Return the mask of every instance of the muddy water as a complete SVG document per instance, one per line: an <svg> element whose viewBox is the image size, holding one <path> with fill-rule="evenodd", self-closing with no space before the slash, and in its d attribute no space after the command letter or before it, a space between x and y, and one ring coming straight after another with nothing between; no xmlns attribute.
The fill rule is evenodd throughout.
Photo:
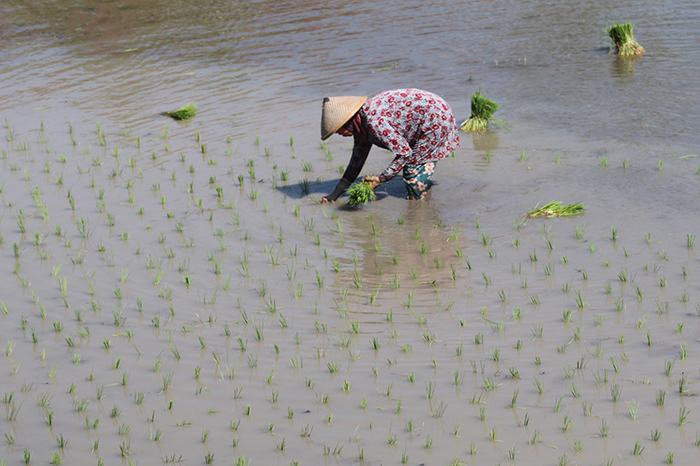
<svg viewBox="0 0 700 466"><path fill-rule="evenodd" d="M58 454L67 464L189 462L272 464L358 463L601 464L634 462L637 441L644 461L690 464L697 454L698 339L696 234L698 119L697 11L690 2L589 2L355 3L351 6L312 2L57 2L3 2L0 103L7 126L2 146L0 278L2 370L7 464L51 462ZM479 87L503 106L497 114L509 127L479 137L462 134L462 149L439 165L438 185L424 203L405 202L400 181L379 188L380 201L358 210L312 202L332 190L352 147L335 136L325 149L318 144L319 101L324 95L372 93L403 86L423 87L446 97L460 119L469 116L469 95ZM609 57L603 29L616 20L636 22L635 33L648 55L634 61ZM524 211L553 200L586 203L587 213L577 218L522 221ZM201 107L194 120L178 124L159 115L193 100ZM382 171L391 157L376 148L364 172Z"/></svg>

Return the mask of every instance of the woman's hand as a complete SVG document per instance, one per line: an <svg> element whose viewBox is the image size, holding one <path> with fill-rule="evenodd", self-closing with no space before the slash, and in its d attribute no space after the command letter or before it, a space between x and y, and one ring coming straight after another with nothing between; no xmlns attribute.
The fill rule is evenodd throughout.
<svg viewBox="0 0 700 466"><path fill-rule="evenodd" d="M363 181L370 183L370 188L374 189L381 184L380 178L378 176L370 175L372 176L367 176L363 178Z"/></svg>
<svg viewBox="0 0 700 466"><path fill-rule="evenodd" d="M322 204L330 204L332 201L329 200L325 197L323 197L321 201Z"/></svg>

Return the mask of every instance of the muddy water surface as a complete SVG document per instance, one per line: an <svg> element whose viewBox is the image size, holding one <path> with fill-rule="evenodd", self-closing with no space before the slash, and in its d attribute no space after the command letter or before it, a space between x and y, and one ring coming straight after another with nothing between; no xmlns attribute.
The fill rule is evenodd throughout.
<svg viewBox="0 0 700 466"><path fill-rule="evenodd" d="M3 203L0 225L0 336L5 448L0 455L9 464L100 463L379 464L616 464L637 462L691 464L697 456L698 310L697 204L698 136L698 12L691 2L469 2L356 2L350 6L313 2L9 2L2 4L0 116L5 120L0 186ZM444 95L460 120L469 115L469 97L479 86L502 106L497 114L509 127L480 136L462 135L462 150L439 164L436 187L423 203L406 202L400 180L379 188L379 201L361 209L320 205L313 201L332 190L351 152L351 142L338 137L318 146L319 102L324 95L367 93L412 85ZM647 55L636 61L610 57L603 29L616 20L631 21ZM554 200L586 203L586 214L572 218L522 221L529 208ZM193 120L179 124L159 114L193 100L201 109ZM363 173L380 172L391 156L375 148Z"/></svg>

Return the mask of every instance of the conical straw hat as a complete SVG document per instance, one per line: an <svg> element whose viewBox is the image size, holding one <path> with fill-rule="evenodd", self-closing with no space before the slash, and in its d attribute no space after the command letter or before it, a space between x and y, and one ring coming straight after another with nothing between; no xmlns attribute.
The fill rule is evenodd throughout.
<svg viewBox="0 0 700 466"><path fill-rule="evenodd" d="M349 121L367 100L367 96L343 96L339 97L328 97L324 98L322 106L321 133L321 139L325 140L338 130L348 121Z"/></svg>

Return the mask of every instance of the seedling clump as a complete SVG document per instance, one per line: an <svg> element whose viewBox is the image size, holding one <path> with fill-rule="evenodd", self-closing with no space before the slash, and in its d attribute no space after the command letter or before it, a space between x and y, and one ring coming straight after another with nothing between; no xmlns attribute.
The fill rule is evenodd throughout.
<svg viewBox="0 0 700 466"><path fill-rule="evenodd" d="M186 120L190 118L194 117L198 109L198 108L192 101L190 103L176 110L172 111L168 111L163 114L177 120Z"/></svg>
<svg viewBox="0 0 700 466"><path fill-rule="evenodd" d="M487 130L489 123L498 123L500 121L493 118L493 116L500 106L493 101L489 99L481 92L481 87L480 89L471 96L471 116L460 125L462 131L471 132L482 132Z"/></svg>
<svg viewBox="0 0 700 466"><path fill-rule="evenodd" d="M613 46L611 46L611 53L614 53L622 57L627 57L631 56L638 57L644 55L645 51L643 47L634 39L633 34L634 23L628 23L620 24L619 22L606 29L606 34L613 40Z"/></svg>
<svg viewBox="0 0 700 466"><path fill-rule="evenodd" d="M539 208L539 204L531 211L526 214L526 217L534 218L539 217L546 217L544 218L576 215L583 213L585 207L583 203L579 203L566 205L562 205L559 201L549 203Z"/></svg>
<svg viewBox="0 0 700 466"><path fill-rule="evenodd" d="M347 191L349 197L348 204L352 206L357 206L366 204L371 201L375 201L377 197L368 181L362 181L351 186Z"/></svg>

